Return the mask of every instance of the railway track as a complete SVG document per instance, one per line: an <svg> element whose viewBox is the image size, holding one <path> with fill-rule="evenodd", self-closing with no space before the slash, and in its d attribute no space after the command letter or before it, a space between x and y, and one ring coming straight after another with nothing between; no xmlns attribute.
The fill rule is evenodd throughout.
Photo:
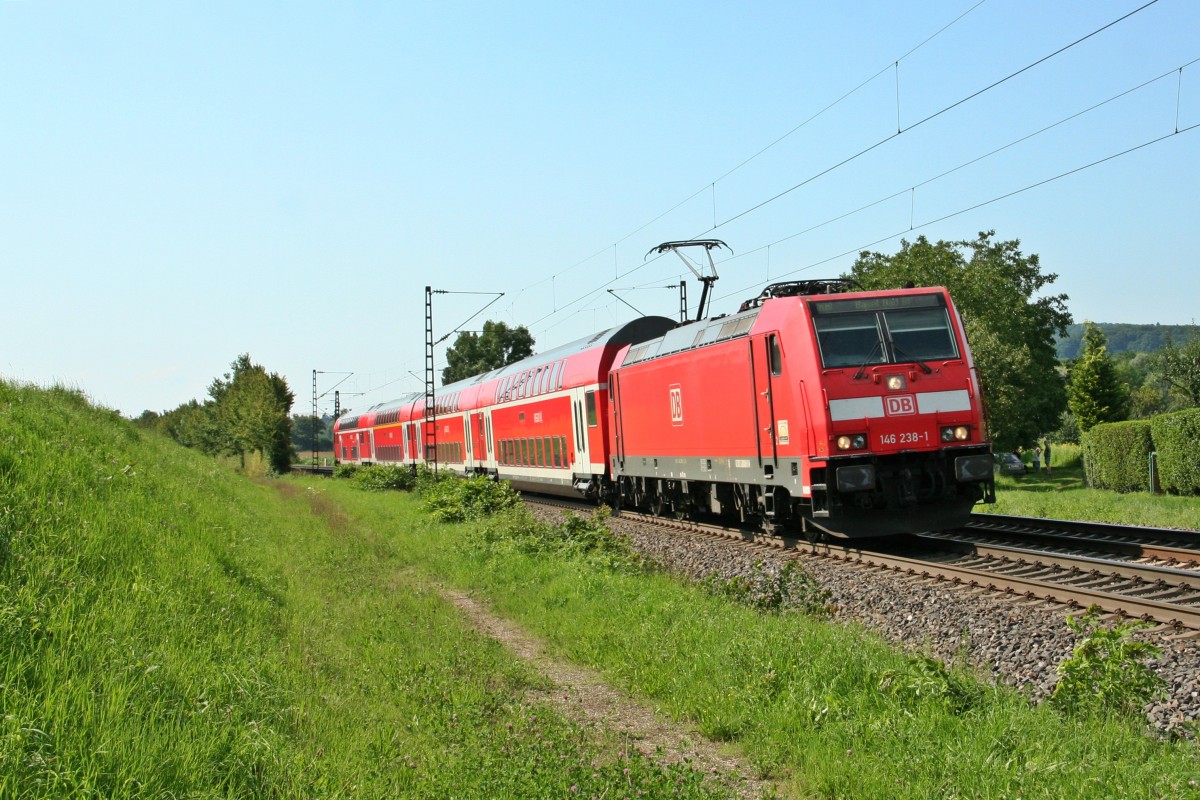
<svg viewBox="0 0 1200 800"><path fill-rule="evenodd" d="M293 472L311 475L316 475L331 476L335 470L334 466L298 464L292 464L290 468Z"/></svg>
<svg viewBox="0 0 1200 800"><path fill-rule="evenodd" d="M976 515L966 528L942 533L881 540L814 543L801 539L622 510L620 518L671 529L689 535L736 541L753 548L767 548L798 560L828 559L909 576L971 594L992 594L1018 604L1051 605L1070 611L1096 607L1114 619L1133 618L1159 625L1167 638L1200 638L1200 549L1200 533L1068 522Z"/></svg>
<svg viewBox="0 0 1200 800"><path fill-rule="evenodd" d="M1075 521L1019 517L989 514L973 514L966 528L972 532L996 534L997 540L1015 540L1034 546L1042 544L1057 548L1077 547L1082 551L1106 553L1114 557L1125 557L1147 563L1160 563L1164 565L1200 568L1200 531L1142 527Z"/></svg>

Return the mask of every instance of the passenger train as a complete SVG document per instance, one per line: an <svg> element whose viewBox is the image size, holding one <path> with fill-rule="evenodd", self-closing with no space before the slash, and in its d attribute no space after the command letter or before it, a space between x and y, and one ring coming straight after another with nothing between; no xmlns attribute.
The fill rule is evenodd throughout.
<svg viewBox="0 0 1200 800"><path fill-rule="evenodd" d="M963 524L977 502L994 502L993 462L979 383L961 320L946 289L937 287L862 292L836 280L775 283L732 314L683 323L656 316L643 317L493 371L441 387L427 416L423 392L380 404L335 421L335 454L342 464L432 464L464 474L490 475L523 490L584 497L615 507L739 521L808 537L865 537L944 529Z"/></svg>

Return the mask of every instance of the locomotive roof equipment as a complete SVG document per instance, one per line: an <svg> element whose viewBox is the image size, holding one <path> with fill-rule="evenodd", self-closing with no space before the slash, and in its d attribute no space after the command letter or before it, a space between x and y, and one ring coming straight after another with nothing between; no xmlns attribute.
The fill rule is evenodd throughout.
<svg viewBox="0 0 1200 800"><path fill-rule="evenodd" d="M717 239L705 239L703 240L692 240L670 241L659 244L646 253L647 258L652 253L660 254L670 251L674 252L692 272L703 285L702 291L698 306L696 321L704 318L711 286L719 279L711 253L714 248L723 248L733 253L726 243ZM703 264L698 267L696 263L680 252L680 248L702 247L708 259L708 266L712 274L708 275L702 274Z"/></svg>

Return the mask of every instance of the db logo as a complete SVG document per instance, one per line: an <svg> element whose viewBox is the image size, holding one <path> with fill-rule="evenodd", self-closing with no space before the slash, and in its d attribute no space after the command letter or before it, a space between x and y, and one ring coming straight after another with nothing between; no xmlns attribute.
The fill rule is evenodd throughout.
<svg viewBox="0 0 1200 800"><path fill-rule="evenodd" d="M683 425L683 414L681 389L679 384L674 384L669 387L669 394L671 417L673 425Z"/></svg>
<svg viewBox="0 0 1200 800"><path fill-rule="evenodd" d="M885 413L889 416L894 416L911 415L916 413L916 407L914 397L910 395L885 396Z"/></svg>

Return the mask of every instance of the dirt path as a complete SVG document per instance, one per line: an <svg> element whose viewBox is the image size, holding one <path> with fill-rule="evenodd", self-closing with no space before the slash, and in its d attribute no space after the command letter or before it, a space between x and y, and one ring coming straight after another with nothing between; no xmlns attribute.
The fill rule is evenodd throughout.
<svg viewBox="0 0 1200 800"><path fill-rule="evenodd" d="M461 610L477 630L500 643L553 683L556 688L550 691L529 691L529 699L552 706L565 716L584 726L601 727L628 736L640 752L668 762L690 761L696 769L725 778L739 798L756 798L775 795L776 787L772 782L752 778L753 770L739 759L722 752L718 745L688 726L670 721L650 708L627 697L606 684L598 672L549 657L538 640L512 623L494 616L483 604L460 592L442 590L443 597Z"/></svg>

